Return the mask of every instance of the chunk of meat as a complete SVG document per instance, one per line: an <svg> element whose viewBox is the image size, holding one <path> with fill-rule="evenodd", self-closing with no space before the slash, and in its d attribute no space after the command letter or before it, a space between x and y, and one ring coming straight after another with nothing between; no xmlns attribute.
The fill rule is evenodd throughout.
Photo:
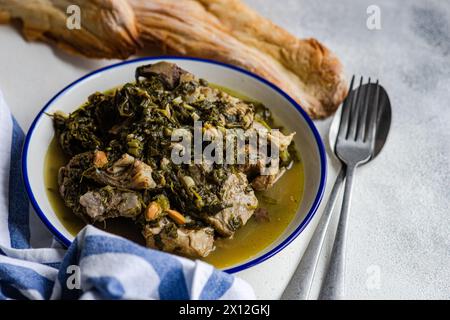
<svg viewBox="0 0 450 320"><path fill-rule="evenodd" d="M148 224L144 226L143 233L148 247L192 257L205 257L208 255L215 249L214 244L214 230L210 227L180 227L173 223L167 217L163 217L155 224Z"/></svg>
<svg viewBox="0 0 450 320"><path fill-rule="evenodd" d="M136 218L142 211L141 199L138 193L131 191L124 191L108 186L97 190L89 191L80 197L79 202L85 215L93 222L102 221L111 218L119 217Z"/></svg>
<svg viewBox="0 0 450 320"><path fill-rule="evenodd" d="M291 143L296 133L294 132L288 135L284 135L281 131L272 129L268 135L268 140L276 146L280 152L285 151Z"/></svg>
<svg viewBox="0 0 450 320"><path fill-rule="evenodd" d="M254 212L258 204L258 201L252 189L249 185L246 176L242 173L235 174L231 174L224 183L220 192L220 197L226 208L213 215L204 214L203 217L206 222L211 225L221 235L227 237L232 236L237 229L246 224L247 222Z"/></svg>
<svg viewBox="0 0 450 320"><path fill-rule="evenodd" d="M139 194L132 191L122 191L128 187L136 187L142 186L143 180L146 185L148 176L138 170L143 163L136 165L134 159L127 158L119 160L119 164L126 162L136 171L131 176L133 179L127 184L128 180L124 180L120 183L116 180L109 178L116 183L99 189L96 183L89 182L85 177L93 177L92 172L96 178L103 177L107 175L101 175L102 170L97 166L100 164L104 166L107 160L104 153L100 151L82 153L75 156L71 159L67 165L60 168L58 176L59 191L66 205L76 214L82 218L89 221L102 221L106 219L119 216L130 217L136 217L141 211L141 203ZM108 185L105 180L100 180L93 179L97 182L103 182ZM114 168L114 164L110 169Z"/></svg>
<svg viewBox="0 0 450 320"><path fill-rule="evenodd" d="M254 189L255 190L259 191L263 191L268 189L272 187L281 177L286 171L286 168L282 168L275 174L260 175L253 179L251 183L251 184Z"/></svg>
<svg viewBox="0 0 450 320"><path fill-rule="evenodd" d="M128 189L139 190L152 189L156 187L156 184L152 177L152 168L148 165L141 161L136 159L128 154L124 154L121 158L114 163L111 167L105 170L102 170L98 168L94 168L86 172L85 175L101 184Z"/></svg>
<svg viewBox="0 0 450 320"><path fill-rule="evenodd" d="M228 127L233 126L233 124L240 126L244 128L249 128L254 120L254 111L253 107L249 104L239 99L227 94L222 94L222 99L226 104L225 115L227 122Z"/></svg>
<svg viewBox="0 0 450 320"><path fill-rule="evenodd" d="M284 135L279 129L267 129L264 125L257 121L252 122L252 130L256 130L257 134L263 138L267 138L268 141L275 144L279 151L280 152L286 150L291 143L296 133L294 132L288 135Z"/></svg>
<svg viewBox="0 0 450 320"><path fill-rule="evenodd" d="M144 77L148 78L155 75L160 79L166 89L171 90L175 88L179 84L181 75L188 73L176 65L176 64L163 61L156 63L143 66L136 69L136 81L138 81L140 77Z"/></svg>
<svg viewBox="0 0 450 320"><path fill-rule="evenodd" d="M272 144L270 148L274 147L279 157L271 159L264 151L264 148L255 151L250 145L246 147L245 151L248 159L251 158L256 159L254 163L247 163L240 168L249 176L252 176L251 184L254 189L258 191L266 190L273 186L281 177L286 172L286 168L280 166L280 161L279 156L282 152L286 152L293 139L295 132L285 136L281 131L273 129L269 129L257 121L253 121L251 130L255 130L258 135ZM253 134L249 130L246 135ZM253 152L252 156L248 155Z"/></svg>
<svg viewBox="0 0 450 320"><path fill-rule="evenodd" d="M84 172L92 166L94 157L94 152L85 152L75 156L70 160L66 166L61 167L58 173L58 178L59 192L64 201L65 205L73 211L74 213L82 218L85 218L83 213L80 209L79 199L82 194L88 191L90 186L80 182L82 181Z"/></svg>

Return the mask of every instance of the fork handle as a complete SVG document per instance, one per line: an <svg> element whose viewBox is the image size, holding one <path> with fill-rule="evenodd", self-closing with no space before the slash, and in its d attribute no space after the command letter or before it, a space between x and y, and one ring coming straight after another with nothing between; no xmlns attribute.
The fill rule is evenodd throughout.
<svg viewBox="0 0 450 320"><path fill-rule="evenodd" d="M329 196L328 200L321 217L303 256L291 280L285 290L282 299L295 297L296 300L307 300L311 298L310 295L312 286L318 263L321 257L329 225L333 214L333 210L340 190L345 177L345 169L343 166L340 170Z"/></svg>
<svg viewBox="0 0 450 320"><path fill-rule="evenodd" d="M328 271L325 277L319 297L322 300L334 300L343 299L345 294L344 285L345 261L346 241L347 225L351 199L354 175L356 167L357 166L353 165L351 166L347 166L346 173L346 179L342 206L335 238L329 264Z"/></svg>

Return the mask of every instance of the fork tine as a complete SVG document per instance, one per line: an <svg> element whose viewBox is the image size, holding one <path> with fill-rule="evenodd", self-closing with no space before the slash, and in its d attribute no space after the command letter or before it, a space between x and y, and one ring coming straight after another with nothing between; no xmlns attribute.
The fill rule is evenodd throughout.
<svg viewBox="0 0 450 320"><path fill-rule="evenodd" d="M355 140L356 138L356 131L359 120L360 122L359 111L360 99L362 94L363 88L362 90L363 77L361 76L359 85L357 89L356 90L355 97L353 100L350 116L350 123L348 132L347 137L348 139Z"/></svg>
<svg viewBox="0 0 450 320"><path fill-rule="evenodd" d="M374 99L374 103L372 105L370 112L371 113L368 126L367 134L365 140L365 142L369 142L369 144L374 145L374 143L376 131L377 118L380 92L380 88L378 80L377 80L375 86L376 84L376 90Z"/></svg>
<svg viewBox="0 0 450 320"><path fill-rule="evenodd" d="M350 111L352 96L353 85L355 77L353 74L349 88L348 94L343 103L339 128L338 135L339 138L345 138L347 134Z"/></svg>
<svg viewBox="0 0 450 320"><path fill-rule="evenodd" d="M367 82L366 87L364 98L364 102L361 109L361 116L358 127L357 132L356 140L363 140L365 135L366 125L367 122L368 108L370 96L371 83L371 79L369 76L368 80L368 84Z"/></svg>

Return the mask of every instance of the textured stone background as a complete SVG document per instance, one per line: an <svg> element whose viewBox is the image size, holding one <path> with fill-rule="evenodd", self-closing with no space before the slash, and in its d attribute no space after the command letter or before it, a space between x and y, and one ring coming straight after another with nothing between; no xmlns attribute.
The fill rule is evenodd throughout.
<svg viewBox="0 0 450 320"><path fill-rule="evenodd" d="M382 0L360 1L344 0L298 1L294 0L270 1L246 0L263 14L300 37L315 37L332 49L342 59L349 79L352 74L376 77L389 93L393 111L393 119L389 139L383 151L376 160L357 172L350 218L348 258L346 278L348 298L421 298L450 298L450 1L402 1ZM381 30L369 30L366 26L366 8L373 3L381 8ZM369 266L379 266L381 280L380 289L367 289L368 270ZM323 136L326 136L330 120L316 122Z"/></svg>
<svg viewBox="0 0 450 320"><path fill-rule="evenodd" d="M383 151L375 161L359 170L356 177L349 231L348 266L346 277L347 297L361 299L450 298L450 47L450 1L350 0L297 1L293 0L245 0L253 7L299 37L315 37L332 49L343 60L348 78L353 74L378 78L390 95L393 111L393 119L389 139ZM86 73L114 61L84 59L56 51L41 43L26 43L12 28L3 26L0 29L0 88L18 121L26 129L45 102L61 88ZM316 217L298 239L281 253L263 264L238 274L253 285L259 298L279 298L301 255L318 218ZM381 30L369 31L366 26L366 9L373 3L381 8ZM380 270L380 289L367 288L368 270ZM315 122L326 141L330 119ZM331 159L330 165L329 184L333 181L338 163ZM41 229L32 233L32 240L39 245Z"/></svg>

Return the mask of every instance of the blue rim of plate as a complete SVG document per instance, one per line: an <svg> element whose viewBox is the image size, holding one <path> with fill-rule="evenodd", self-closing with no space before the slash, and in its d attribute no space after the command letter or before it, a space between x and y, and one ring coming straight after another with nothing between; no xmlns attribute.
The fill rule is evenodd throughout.
<svg viewBox="0 0 450 320"><path fill-rule="evenodd" d="M40 207L32 191L28 176L27 163L29 144L36 125L45 112L47 108L69 89L84 80L102 72L111 69L124 65L139 62L169 59L172 60L182 60L195 61L217 65L234 70L251 77L268 86L280 94L292 104L305 120L313 134L319 151L321 176L318 191L311 207L308 213L297 228L285 239L278 245L261 256L244 263L228 269L222 270L228 273L235 273L252 267L270 258L282 250L294 240L306 227L318 209L324 193L327 173L326 156L325 149L321 138L312 120L301 107L301 106L282 90L267 80L253 73L242 68L213 60L190 57L164 56L157 56L153 57L145 57L124 61L101 68L89 73L73 82L64 88L48 101L38 114L32 123L27 133L22 155L22 174L27 192L33 207L41 220L46 226L57 238L66 247L70 247L71 241L59 232L48 219Z"/></svg>

